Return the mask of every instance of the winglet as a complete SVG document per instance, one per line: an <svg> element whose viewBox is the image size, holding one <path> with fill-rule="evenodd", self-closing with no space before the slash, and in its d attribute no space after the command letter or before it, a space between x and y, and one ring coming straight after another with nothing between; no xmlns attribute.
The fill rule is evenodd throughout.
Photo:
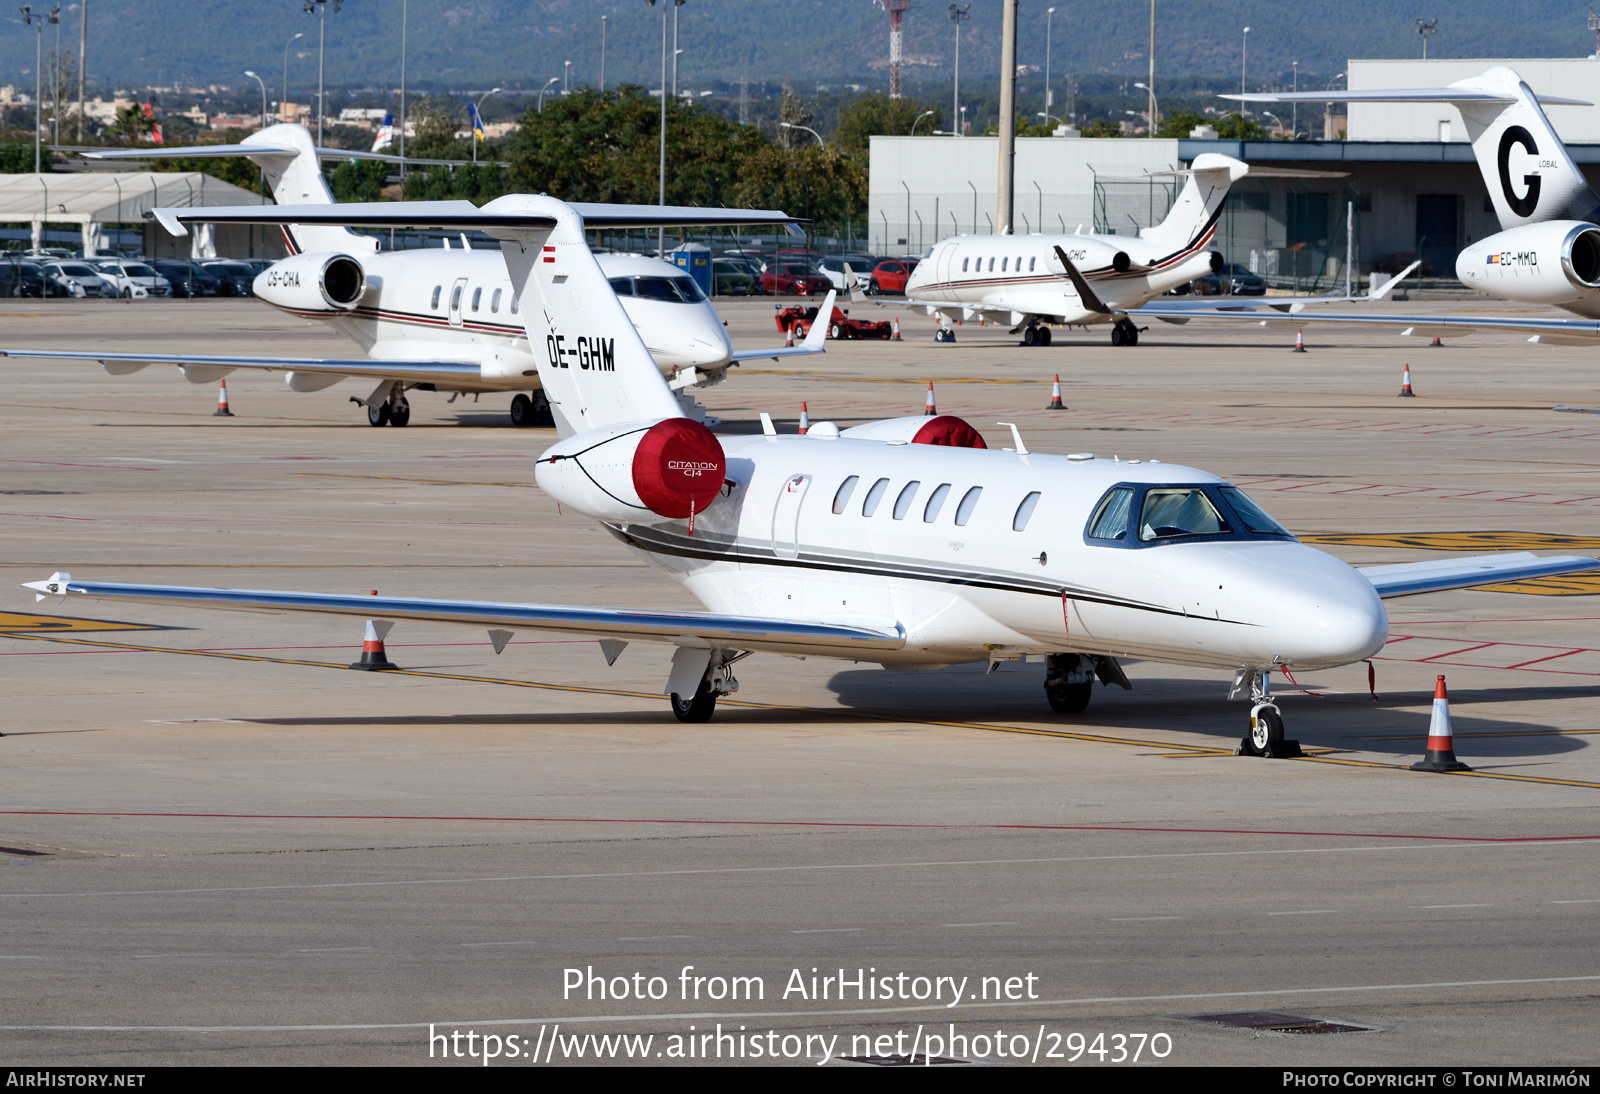
<svg viewBox="0 0 1600 1094"><path fill-rule="evenodd" d="M1369 290L1365 299L1375 301L1384 299L1404 278L1421 266L1421 259L1413 262L1397 275L1376 289Z"/></svg>
<svg viewBox="0 0 1600 1094"><path fill-rule="evenodd" d="M1111 314L1111 309L1107 307L1089 285L1087 281L1075 267L1061 247L1057 245L1054 249L1056 255L1065 268L1068 277L1076 290L1082 304L1086 309L1102 314Z"/></svg>
<svg viewBox="0 0 1600 1094"><path fill-rule="evenodd" d="M814 353L825 352L825 342L831 325L832 315L837 295L837 290L830 290L822 304L818 309L817 317L800 346L803 351Z"/></svg>
<svg viewBox="0 0 1600 1094"><path fill-rule="evenodd" d="M180 222L177 216L177 211L173 209L157 208L153 212L154 217L169 234L176 236L184 236L188 234L187 228Z"/></svg>

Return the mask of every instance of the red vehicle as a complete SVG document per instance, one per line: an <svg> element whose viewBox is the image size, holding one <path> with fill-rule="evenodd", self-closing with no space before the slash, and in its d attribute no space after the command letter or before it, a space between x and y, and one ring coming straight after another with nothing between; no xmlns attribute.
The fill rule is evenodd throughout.
<svg viewBox="0 0 1600 1094"><path fill-rule="evenodd" d="M828 334L829 339L890 339L892 330L891 323L849 319L848 312L834 306ZM803 340L816 321L820 308L804 308L793 306L775 313L775 320L780 330L791 332L796 341Z"/></svg>
<svg viewBox="0 0 1600 1094"><path fill-rule="evenodd" d="M866 291L869 295L890 294L904 294L907 280L918 264L917 260L907 259L882 259L874 266L869 275L869 282Z"/></svg>
<svg viewBox="0 0 1600 1094"><path fill-rule="evenodd" d="M834 287L826 275L810 272L803 263L773 262L767 264L760 275L760 283L764 292L773 295L824 295Z"/></svg>

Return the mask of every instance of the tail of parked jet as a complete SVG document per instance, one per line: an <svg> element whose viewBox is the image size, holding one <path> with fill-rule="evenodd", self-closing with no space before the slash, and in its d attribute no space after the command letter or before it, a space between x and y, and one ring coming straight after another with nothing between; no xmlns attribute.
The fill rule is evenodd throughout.
<svg viewBox="0 0 1600 1094"><path fill-rule="evenodd" d="M1600 223L1600 198L1577 168L1543 111L1542 105L1593 106L1587 101L1536 94L1511 67L1497 65L1478 76L1461 80L1443 88L1235 95L1221 97L1247 102L1288 103L1449 103L1459 111L1503 230L1554 220L1574 220Z"/></svg>
<svg viewBox="0 0 1600 1094"><path fill-rule="evenodd" d="M1154 174L1187 176L1184 186L1164 220L1160 224L1140 230L1140 236L1170 254L1199 248L1205 245L1214 231L1224 201L1232 184L1245 177L1252 170L1248 165L1236 159L1216 153L1201 153L1187 170Z"/></svg>

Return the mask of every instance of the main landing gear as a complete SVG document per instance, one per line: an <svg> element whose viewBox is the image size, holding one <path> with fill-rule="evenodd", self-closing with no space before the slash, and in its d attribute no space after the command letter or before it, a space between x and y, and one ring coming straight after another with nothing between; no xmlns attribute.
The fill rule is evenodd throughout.
<svg viewBox="0 0 1600 1094"><path fill-rule="evenodd" d="M1020 345L1025 346L1035 346L1046 347L1051 344L1051 331L1047 326L1039 325L1028 325L1022 331Z"/></svg>
<svg viewBox="0 0 1600 1094"><path fill-rule="evenodd" d="M1094 681L1098 678L1105 685L1114 684L1131 691L1131 684L1114 658L1067 653L1046 655L1045 696L1054 711L1064 714L1080 714L1086 709L1091 699Z"/></svg>
<svg viewBox="0 0 1600 1094"><path fill-rule="evenodd" d="M1137 346L1141 329L1130 319L1125 316L1115 321L1111 331L1111 344L1117 347L1128 346Z"/></svg>
<svg viewBox="0 0 1600 1094"><path fill-rule="evenodd" d="M1231 700L1249 699L1252 704L1249 731L1234 754L1272 758L1291 758L1303 756L1298 741L1285 738L1283 718L1279 709L1271 700L1268 671L1251 668L1242 668L1237 671L1229 696Z"/></svg>
<svg viewBox="0 0 1600 1094"><path fill-rule="evenodd" d="M510 417L512 425L519 428L533 426L540 424L548 424L552 417L549 402L542 391L535 391L531 395L520 393L514 396L510 408Z"/></svg>
<svg viewBox="0 0 1600 1094"><path fill-rule="evenodd" d="M367 406L367 415L370 426L377 427L388 425L403 427L409 424L411 409L401 390L397 387L386 402Z"/></svg>
<svg viewBox="0 0 1600 1094"><path fill-rule="evenodd" d="M740 687L731 670L732 664L748 656L749 652L718 651L694 694L688 697L672 692L670 699L674 716L682 723L704 723L711 720L717 699L720 695L736 693Z"/></svg>

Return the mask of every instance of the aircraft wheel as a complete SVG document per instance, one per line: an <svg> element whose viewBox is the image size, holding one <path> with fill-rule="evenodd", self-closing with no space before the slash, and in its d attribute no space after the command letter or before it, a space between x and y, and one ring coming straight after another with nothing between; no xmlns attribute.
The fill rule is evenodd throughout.
<svg viewBox="0 0 1600 1094"><path fill-rule="evenodd" d="M389 421L391 426L402 427L408 425L411 413L411 409L408 402L400 402L390 410Z"/></svg>
<svg viewBox="0 0 1600 1094"><path fill-rule="evenodd" d="M1040 327L1037 332L1035 344L1042 347L1048 347L1051 343L1051 330L1047 327Z"/></svg>
<svg viewBox="0 0 1600 1094"><path fill-rule="evenodd" d="M1119 323L1112 326L1110 337L1111 345L1115 347L1120 347L1126 344L1126 334L1123 328Z"/></svg>
<svg viewBox="0 0 1600 1094"><path fill-rule="evenodd" d="M1092 696L1093 680L1077 684L1065 684L1055 687L1046 687L1046 696L1054 712L1065 714L1080 714L1086 709Z"/></svg>
<svg viewBox="0 0 1600 1094"><path fill-rule="evenodd" d="M510 410L511 423L515 427L522 427L530 423L533 413L532 401L526 394L518 393L512 400Z"/></svg>
<svg viewBox="0 0 1600 1094"><path fill-rule="evenodd" d="M1022 333L1020 345L1025 346L1033 346L1037 344L1037 339L1036 328L1029 326Z"/></svg>
<svg viewBox="0 0 1600 1094"><path fill-rule="evenodd" d="M1269 708L1260 711L1253 721L1249 737L1251 744L1259 755L1270 757L1280 754L1284 740L1284 728L1280 713Z"/></svg>
<svg viewBox="0 0 1600 1094"><path fill-rule="evenodd" d="M367 410L369 425L379 427L389 424L391 414L389 406L385 403L377 406L369 406Z"/></svg>
<svg viewBox="0 0 1600 1094"><path fill-rule="evenodd" d="M707 681L703 680L693 697L686 699L676 693L671 694L671 704L674 715L681 723L704 723L710 720L714 712L717 696L710 688Z"/></svg>

